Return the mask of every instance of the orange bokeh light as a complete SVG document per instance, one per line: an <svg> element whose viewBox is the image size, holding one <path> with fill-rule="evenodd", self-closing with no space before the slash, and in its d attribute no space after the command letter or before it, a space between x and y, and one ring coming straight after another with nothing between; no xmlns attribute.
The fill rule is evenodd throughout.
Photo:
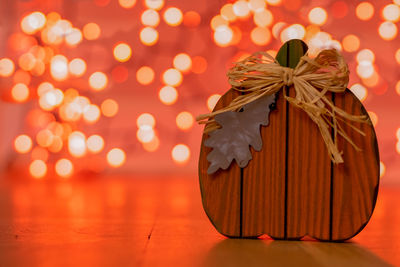
<svg viewBox="0 0 400 267"><path fill-rule="evenodd" d="M356 16L361 20L368 20L372 18L374 14L374 7L371 3L367 2L362 2L356 6Z"/></svg>
<svg viewBox="0 0 400 267"><path fill-rule="evenodd" d="M128 61L131 57L132 53L131 47L128 44L124 43L120 43L116 45L113 50L113 54L115 59L120 62L124 62Z"/></svg>
<svg viewBox="0 0 400 267"><path fill-rule="evenodd" d="M157 150L159 148L160 142L159 138L156 135L151 141L146 143L142 143L143 148L147 151L149 152L153 152Z"/></svg>
<svg viewBox="0 0 400 267"><path fill-rule="evenodd" d="M389 4L384 7L382 11L382 16L385 20L394 22L398 22L400 18L400 8L398 5L394 4Z"/></svg>
<svg viewBox="0 0 400 267"><path fill-rule="evenodd" d="M51 59L50 72L53 78L58 81L61 81L65 80L68 76L68 61L66 57L62 55L56 55Z"/></svg>
<svg viewBox="0 0 400 267"><path fill-rule="evenodd" d="M192 65L192 61L189 55L188 55L184 53L179 53L181 54L176 55L173 60L173 66L180 71L185 72L189 71Z"/></svg>
<svg viewBox="0 0 400 267"><path fill-rule="evenodd" d="M260 27L255 27L251 32L250 36L253 43L257 45L262 46L267 45L271 40L271 34L269 29L268 28Z"/></svg>
<svg viewBox="0 0 400 267"><path fill-rule="evenodd" d="M193 11L189 11L185 13L183 19L183 24L188 27L197 27L201 22L201 17L198 12Z"/></svg>
<svg viewBox="0 0 400 267"><path fill-rule="evenodd" d="M221 96L222 95L216 94L214 94L210 96L207 100L207 107L209 111L212 111L219 100Z"/></svg>
<svg viewBox="0 0 400 267"><path fill-rule="evenodd" d="M157 30L151 27L146 27L141 30L139 35L140 37L141 42L145 45L150 46L155 45L153 44L157 43L159 37L158 32Z"/></svg>
<svg viewBox="0 0 400 267"><path fill-rule="evenodd" d="M17 152L23 154L27 153L31 150L32 146L32 140L29 136L25 135L20 135L16 137L14 141L14 147Z"/></svg>
<svg viewBox="0 0 400 267"><path fill-rule="evenodd" d="M124 151L122 149L118 148L112 148L107 154L107 161L110 166L115 168L118 167L122 166L125 163L126 159L126 155Z"/></svg>
<svg viewBox="0 0 400 267"><path fill-rule="evenodd" d="M327 18L328 14L327 14L326 10L320 7L315 7L309 12L308 17L310 23L315 24L320 26L324 24L327 20Z"/></svg>
<svg viewBox="0 0 400 267"><path fill-rule="evenodd" d="M136 74L137 81L141 84L144 85L148 85L152 83L154 79L155 75L153 69L147 66L142 66L144 67L139 68Z"/></svg>
<svg viewBox="0 0 400 267"><path fill-rule="evenodd" d="M255 24L260 27L269 27L273 22L273 15L271 11L264 9L263 10L255 13L253 19Z"/></svg>
<svg viewBox="0 0 400 267"><path fill-rule="evenodd" d="M160 10L164 5L164 0L145 0L144 3L146 7L152 9L156 10Z"/></svg>
<svg viewBox="0 0 400 267"><path fill-rule="evenodd" d="M97 105L91 104L89 105L87 105L83 110L83 117L86 122L90 124L92 124L98 121L100 117L101 113L100 109Z"/></svg>
<svg viewBox="0 0 400 267"><path fill-rule="evenodd" d="M65 40L67 44L71 46L75 46L81 42L83 38L82 33L79 29L75 28L72 28L65 37Z"/></svg>
<svg viewBox="0 0 400 267"><path fill-rule="evenodd" d="M395 39L397 35L398 31L397 25L390 21L386 21L382 23L381 23L378 29L379 34L382 39L388 41Z"/></svg>
<svg viewBox="0 0 400 267"><path fill-rule="evenodd" d="M8 77L12 75L14 71L15 67L15 66L12 60L8 58L2 58L0 61L0 76L4 77Z"/></svg>
<svg viewBox="0 0 400 267"><path fill-rule="evenodd" d="M30 164L29 169L29 171L32 176L37 179L41 179L42 178L46 175L47 171L47 166L45 162L41 160L35 160Z"/></svg>
<svg viewBox="0 0 400 267"><path fill-rule="evenodd" d="M29 89L26 85L22 83L17 83L19 84L14 85L12 89L11 90L11 95L14 101L15 100L17 102L22 102L26 101L29 97Z"/></svg>
<svg viewBox="0 0 400 267"><path fill-rule="evenodd" d="M173 87L169 86L165 86L159 90L159 98L161 102L167 105L171 105L175 103L176 102L178 97L178 93L176 89Z"/></svg>
<svg viewBox="0 0 400 267"><path fill-rule="evenodd" d="M118 0L119 3L121 7L128 9L132 8L136 4L136 0Z"/></svg>
<svg viewBox="0 0 400 267"><path fill-rule="evenodd" d="M233 32L231 28L229 26L225 25L221 25L216 28L213 36L215 42L218 46L225 47L230 45L233 39Z"/></svg>
<svg viewBox="0 0 400 267"><path fill-rule="evenodd" d="M24 17L21 22L21 30L27 34L33 34L44 27L46 23L46 18L44 14L40 12L34 12Z"/></svg>
<svg viewBox="0 0 400 267"><path fill-rule="evenodd" d="M104 116L109 117L114 117L118 112L119 107L117 102L115 100L111 99L107 99L103 101L101 105L101 110Z"/></svg>
<svg viewBox="0 0 400 267"><path fill-rule="evenodd" d="M86 139L85 135L81 132L77 131L75 131L71 133L68 138L68 149L70 154L75 157L81 157L85 155L86 153Z"/></svg>
<svg viewBox="0 0 400 267"><path fill-rule="evenodd" d="M204 57L198 56L196 56L192 58L192 69L191 69L193 73L199 74L204 73L207 69L207 61Z"/></svg>
<svg viewBox="0 0 400 267"><path fill-rule="evenodd" d="M232 22L236 20L237 18L233 10L233 4L229 3L223 6L220 11L222 17L226 20Z"/></svg>
<svg viewBox="0 0 400 267"><path fill-rule="evenodd" d="M69 177L73 174L73 170L74 170L72 162L69 159L63 158L57 161L55 165L55 170L58 175L64 178L68 178Z"/></svg>
<svg viewBox="0 0 400 267"><path fill-rule="evenodd" d="M237 0L233 5L233 11L236 16L240 18L245 18L250 15L250 10L248 2L243 0Z"/></svg>
<svg viewBox="0 0 400 267"><path fill-rule="evenodd" d="M142 113L142 114L138 116L136 123L137 123L137 127L139 128L144 125L147 125L151 127L152 128L154 128L155 124L155 119L153 115L149 113Z"/></svg>
<svg viewBox="0 0 400 267"><path fill-rule="evenodd" d="M92 89L96 91L100 91L105 89L108 83L108 79L105 73L101 72L94 72L89 78L89 84Z"/></svg>
<svg viewBox="0 0 400 267"><path fill-rule="evenodd" d="M92 22L87 24L83 27L83 36L88 40L95 40L99 38L101 34L101 29L98 24Z"/></svg>
<svg viewBox="0 0 400 267"><path fill-rule="evenodd" d="M354 52L358 50L360 46L360 40L356 35L350 34L344 37L342 42L344 50L348 52Z"/></svg>
<svg viewBox="0 0 400 267"><path fill-rule="evenodd" d="M99 135L91 135L87 140L87 148L90 152L94 153L98 153L102 151L104 147L104 139Z"/></svg>
<svg viewBox="0 0 400 267"><path fill-rule="evenodd" d="M84 60L79 58L76 58L70 61L68 66L69 70L70 73L75 76L78 77L82 76L85 72L87 67L85 62Z"/></svg>
<svg viewBox="0 0 400 267"><path fill-rule="evenodd" d="M154 27L158 26L158 25L160 21L159 13L155 10L153 9L148 9L144 11L141 16L141 21L143 25L148 26Z"/></svg>
<svg viewBox="0 0 400 267"><path fill-rule="evenodd" d="M46 162L48 158L49 154L48 150L39 146L36 147L32 149L31 158L33 160L40 160Z"/></svg>
<svg viewBox="0 0 400 267"><path fill-rule="evenodd" d="M171 152L172 158L174 162L178 164L182 164L186 163L189 160L190 156L190 150L188 146L183 144L176 144L178 145L174 146Z"/></svg>
<svg viewBox="0 0 400 267"><path fill-rule="evenodd" d="M179 86L182 82L183 77L182 76L181 72L176 69L172 68L170 68L163 73L162 78L163 82L168 85L175 87Z"/></svg>
<svg viewBox="0 0 400 267"><path fill-rule="evenodd" d="M191 129L193 125L194 121L194 118L192 114L186 111L182 111L184 112L179 113L176 118L176 124L178 128L185 131Z"/></svg>
<svg viewBox="0 0 400 267"><path fill-rule="evenodd" d="M176 26L180 25L183 19L183 15L181 10L175 7L171 7L167 9L166 9L163 15L164 20L168 25L172 26Z"/></svg>

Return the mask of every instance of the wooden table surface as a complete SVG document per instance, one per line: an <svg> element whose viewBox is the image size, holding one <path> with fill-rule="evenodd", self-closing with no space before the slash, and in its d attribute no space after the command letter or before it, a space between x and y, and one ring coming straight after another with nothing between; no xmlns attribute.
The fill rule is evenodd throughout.
<svg viewBox="0 0 400 267"><path fill-rule="evenodd" d="M197 177L166 177L111 176L82 179L40 181L3 174L0 178L0 266L173 266L353 266L400 266L400 209L396 207L400 199L400 188L381 188L378 198L376 209L370 222L361 233L349 242L343 243L333 243L310 241L273 241L267 237L253 240L227 239L214 230L202 208Z"/></svg>

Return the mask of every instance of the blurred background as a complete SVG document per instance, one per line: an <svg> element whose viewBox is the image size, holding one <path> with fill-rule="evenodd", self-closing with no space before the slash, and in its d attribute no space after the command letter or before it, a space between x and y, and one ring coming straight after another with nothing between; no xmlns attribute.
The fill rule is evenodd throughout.
<svg viewBox="0 0 400 267"><path fill-rule="evenodd" d="M241 0L235 1L127 0L0 0L0 171L15 173L22 179L42 179L46 180L79 179L112 173L157 175L158 174L197 175L197 164L203 127L195 124L195 117L212 109L220 96L229 89L226 72L235 62L258 50L267 51L274 56L282 43L290 39L303 39L309 46L309 55L314 56L322 49L333 47L341 51L348 63L351 73L349 87L365 105L375 125L380 148L382 184L399 184L400 163L400 42L398 30L400 17L400 0L365 1L307 0Z"/></svg>

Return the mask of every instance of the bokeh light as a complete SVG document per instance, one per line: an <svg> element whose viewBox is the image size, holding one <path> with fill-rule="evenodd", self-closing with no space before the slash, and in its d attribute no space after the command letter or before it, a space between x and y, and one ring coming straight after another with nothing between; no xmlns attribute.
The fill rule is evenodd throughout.
<svg viewBox="0 0 400 267"><path fill-rule="evenodd" d="M196 56L192 58L192 69L191 69L193 73L199 74L204 73L207 69L208 64L206 59L204 57L200 56Z"/></svg>
<svg viewBox="0 0 400 267"><path fill-rule="evenodd" d="M33 147L31 154L31 159L34 160L40 160L46 162L48 160L49 154L48 150L42 147L38 146L34 148Z"/></svg>
<svg viewBox="0 0 400 267"><path fill-rule="evenodd" d="M311 9L309 13L308 14L308 18L310 22L310 23L315 24L320 26L324 24L327 20L327 15L328 17L326 10L320 7L316 7L312 9Z"/></svg>
<svg viewBox="0 0 400 267"><path fill-rule="evenodd" d="M14 85L12 89L11 90L11 95L14 101L15 100L17 102L25 102L29 97L29 89L26 85L22 83L17 83L19 84Z"/></svg>
<svg viewBox="0 0 400 267"><path fill-rule="evenodd" d="M144 125L148 125L152 128L154 128L155 124L155 119L153 115L149 113L144 113L140 115L139 115L136 122L137 123L137 127L139 128Z"/></svg>
<svg viewBox="0 0 400 267"><path fill-rule="evenodd" d="M159 92L159 98L161 102L167 105L171 105L175 103L177 100L178 94L177 90L173 87L169 86L165 86L161 88Z"/></svg>
<svg viewBox="0 0 400 267"><path fill-rule="evenodd" d="M216 94L214 94L210 96L207 100L207 107L209 111L212 111L217 103L221 96L222 95Z"/></svg>
<svg viewBox="0 0 400 267"><path fill-rule="evenodd" d="M101 113L100 109L97 105L91 104L89 105L87 105L83 110L83 117L86 122L91 124L96 122L99 120Z"/></svg>
<svg viewBox="0 0 400 267"><path fill-rule="evenodd" d="M257 27L253 29L250 34L252 40L254 44L261 46L267 45L271 40L271 34L268 28L261 27Z"/></svg>
<svg viewBox="0 0 400 267"><path fill-rule="evenodd" d="M180 25L183 19L183 15L181 10L175 7L171 7L167 9L166 9L163 15L163 17L166 23L171 26L176 26Z"/></svg>
<svg viewBox="0 0 400 267"><path fill-rule="evenodd" d="M397 94L400 95L400 80L398 81L397 82L395 88Z"/></svg>
<svg viewBox="0 0 400 267"><path fill-rule="evenodd" d="M106 88L106 87L108 83L108 79L105 73L101 72L95 72L89 76L89 84L92 89L96 91L100 91Z"/></svg>
<svg viewBox="0 0 400 267"><path fill-rule="evenodd" d="M380 37L385 40L388 41L392 40L397 36L398 30L397 25L392 22L388 21L384 21L386 22L381 23L378 30Z"/></svg>
<svg viewBox="0 0 400 267"><path fill-rule="evenodd" d="M23 154L27 153L31 150L32 146L32 140L28 135L24 135L24 134L16 137L14 141L14 147L17 152Z"/></svg>
<svg viewBox="0 0 400 267"><path fill-rule="evenodd" d="M124 43L120 43L116 45L113 50L113 54L115 59L120 62L124 62L128 61L131 57L132 52L131 48L128 44Z"/></svg>
<svg viewBox="0 0 400 267"><path fill-rule="evenodd" d="M184 53L180 53L175 56L173 60L173 66L180 71L184 72L188 72L190 69L192 65L192 61L189 55L188 55Z"/></svg>
<svg viewBox="0 0 400 267"><path fill-rule="evenodd" d="M82 33L79 29L75 28L72 28L66 36L65 39L66 43L71 46L75 46L81 42L83 37L82 38Z"/></svg>
<svg viewBox="0 0 400 267"><path fill-rule="evenodd" d="M151 27L144 27L140 32L140 39L143 44L149 46L151 46L157 43L159 37L158 32L157 30Z"/></svg>
<svg viewBox="0 0 400 267"><path fill-rule="evenodd" d="M248 2L244 0L237 0L233 5L233 11L236 16L240 18L244 18L248 16L250 14L250 10Z"/></svg>
<svg viewBox="0 0 400 267"><path fill-rule="evenodd" d="M111 99L107 99L102 102L101 107L102 114L106 117L113 117L118 113L119 107L118 103L115 100Z"/></svg>
<svg viewBox="0 0 400 267"><path fill-rule="evenodd" d="M264 9L260 11L257 11L254 15L253 19L255 24L260 27L270 27L273 22L273 15L271 11Z"/></svg>
<svg viewBox="0 0 400 267"><path fill-rule="evenodd" d="M385 20L394 22L398 22L400 18L400 8L398 5L394 4L389 4L384 7L382 11L382 15Z"/></svg>
<svg viewBox="0 0 400 267"><path fill-rule="evenodd" d="M192 114L186 111L183 111L178 114L176 118L176 124L178 128L185 131L191 129L193 125L194 121L194 118Z"/></svg>
<svg viewBox="0 0 400 267"><path fill-rule="evenodd" d="M158 137L156 135L151 141L146 143L142 143L143 148L147 151L149 152L153 152L157 150L158 149L160 145L160 141Z"/></svg>
<svg viewBox="0 0 400 267"><path fill-rule="evenodd" d="M282 2L282 0L266 0L267 3L272 6L277 6L281 4Z"/></svg>
<svg viewBox="0 0 400 267"><path fill-rule="evenodd" d="M156 11L152 9L148 9L143 12L141 16L141 21L143 25L148 26L154 27L158 26L158 25L160 21L159 13Z"/></svg>
<svg viewBox="0 0 400 267"><path fill-rule="evenodd" d="M86 143L87 143L87 148L90 152L94 153L98 153L102 151L104 147L104 139L99 135L93 135L89 136Z"/></svg>
<svg viewBox="0 0 400 267"><path fill-rule="evenodd" d="M86 139L85 135L81 132L77 131L75 131L71 133L68 138L68 150L71 155L75 157L83 157L86 153Z"/></svg>
<svg viewBox="0 0 400 267"><path fill-rule="evenodd" d="M41 179L42 178L46 175L47 171L47 166L45 162L41 160L35 160L33 161L32 161L29 167L29 171L32 176L37 179Z"/></svg>
<svg viewBox="0 0 400 267"><path fill-rule="evenodd" d="M400 64L400 48L396 50L395 55L395 59L398 64Z"/></svg>
<svg viewBox="0 0 400 267"><path fill-rule="evenodd" d="M367 2L362 2L356 6L356 16L361 20L369 20L373 17L374 13L374 7L371 3Z"/></svg>
<svg viewBox="0 0 400 267"><path fill-rule="evenodd" d="M358 50L360 46L360 40L356 35L350 34L344 37L342 42L343 46L343 49L348 52L354 52Z"/></svg>
<svg viewBox="0 0 400 267"><path fill-rule="evenodd" d="M223 6L220 11L222 18L228 21L232 22L236 20L237 18L233 10L233 4L229 3Z"/></svg>
<svg viewBox="0 0 400 267"><path fill-rule="evenodd" d="M74 168L72 163L69 159L63 158L57 161L55 165L55 170L58 175L64 178L66 178L70 177L73 173Z"/></svg>
<svg viewBox="0 0 400 267"><path fill-rule="evenodd" d="M46 22L46 18L44 14L40 12L34 12L24 17L21 22L21 27L22 31L28 34L33 34L45 26Z"/></svg>
<svg viewBox="0 0 400 267"><path fill-rule="evenodd" d="M367 89L363 86L361 84L355 83L357 84L352 85L350 89L356 96L362 103L366 98L367 96Z"/></svg>
<svg viewBox="0 0 400 267"><path fill-rule="evenodd" d="M115 168L118 167L122 166L125 163L126 159L126 155L124 151L122 149L118 148L112 148L107 154L107 161L110 166Z"/></svg>
<svg viewBox="0 0 400 267"><path fill-rule="evenodd" d="M143 85L147 85L153 82L155 75L154 70L151 68L147 66L142 66L144 67L139 68L136 74L136 78L139 83Z"/></svg>
<svg viewBox="0 0 400 267"><path fill-rule="evenodd" d="M182 76L181 71L180 73L177 69L171 68L170 68L163 73L162 78L163 82L168 85L175 87L179 86L182 82L183 77Z"/></svg>
<svg viewBox="0 0 400 267"><path fill-rule="evenodd" d="M144 143L149 143L154 139L156 135L154 129L149 125L141 125L137 131L137 133L136 135L139 142Z"/></svg>
<svg viewBox="0 0 400 267"><path fill-rule="evenodd" d="M84 60L79 58L76 58L70 61L68 66L69 70L70 73L75 76L78 77L82 76L85 72L87 67L85 62Z"/></svg>
<svg viewBox="0 0 400 267"><path fill-rule="evenodd" d="M15 67L13 62L11 59L7 58L2 58L0 61L0 76L3 77L8 77L12 75L14 71Z"/></svg>
<svg viewBox="0 0 400 267"><path fill-rule="evenodd" d="M174 146L171 152L172 158L175 163L179 164L183 164L187 162L189 160L190 156L190 150L188 146L184 144L178 144Z"/></svg>
<svg viewBox="0 0 400 267"><path fill-rule="evenodd" d="M217 27L214 33L214 40L218 46L224 47L228 46L231 42L233 38L233 32L231 28L229 26L225 25L222 25Z"/></svg>
<svg viewBox="0 0 400 267"><path fill-rule="evenodd" d="M363 61L368 61L373 63L375 60L375 55L372 50L368 49L361 49L357 54L356 59L358 63L359 63Z"/></svg>
<svg viewBox="0 0 400 267"><path fill-rule="evenodd" d="M62 55L55 55L51 60L50 72L53 78L58 81L62 81L66 79L68 76L68 61L66 57Z"/></svg>
<svg viewBox="0 0 400 267"><path fill-rule="evenodd" d="M124 8L129 9L133 7L134 7L135 3L136 5L136 0L118 0L119 5Z"/></svg>
<svg viewBox="0 0 400 267"><path fill-rule="evenodd" d="M380 162L380 178L381 178L385 175L386 171L386 167L384 163L381 161Z"/></svg>
<svg viewBox="0 0 400 267"><path fill-rule="evenodd" d="M152 9L156 10L160 10L164 5L164 0L144 0L144 3L146 7Z"/></svg>
<svg viewBox="0 0 400 267"><path fill-rule="evenodd" d="M98 24L92 22L87 24L83 27L83 36L88 40L95 40L99 38L101 34L101 29Z"/></svg>
<svg viewBox="0 0 400 267"><path fill-rule="evenodd" d="M201 22L201 16L195 11L189 11L185 13L183 19L183 24L188 27L198 27ZM158 149L158 146L157 147Z"/></svg>

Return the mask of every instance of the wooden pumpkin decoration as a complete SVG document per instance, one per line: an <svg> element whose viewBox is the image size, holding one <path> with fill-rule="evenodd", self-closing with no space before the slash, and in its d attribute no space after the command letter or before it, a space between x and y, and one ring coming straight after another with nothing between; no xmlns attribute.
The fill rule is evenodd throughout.
<svg viewBox="0 0 400 267"><path fill-rule="evenodd" d="M262 58L268 55L255 55L237 64L228 74L233 88L221 97L214 110L221 111L204 116L197 119L212 121L214 129L203 134L199 163L199 175L203 206L211 222L220 233L229 237L253 238L266 234L275 239L296 240L306 236L326 241L341 241L353 237L363 229L371 217L376 201L379 182L379 154L375 132L367 112L359 100L346 87L348 79L347 66L338 55L335 62L327 62L330 55L337 52L330 50L312 59L305 56L308 47L301 40L291 40L283 45L276 57L276 62L264 62ZM267 93L261 97L256 96L278 86L274 94ZM312 69L308 75L303 66ZM271 84L273 78L280 82ZM253 101L248 101L253 92Z"/></svg>

